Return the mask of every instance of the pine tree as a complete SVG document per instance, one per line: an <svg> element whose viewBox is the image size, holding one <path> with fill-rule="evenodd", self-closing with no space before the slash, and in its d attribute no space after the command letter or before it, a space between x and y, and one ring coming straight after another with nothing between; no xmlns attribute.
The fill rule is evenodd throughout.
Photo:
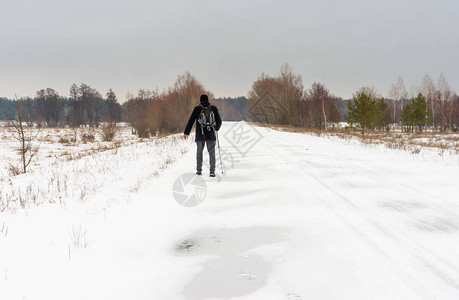
<svg viewBox="0 0 459 300"><path fill-rule="evenodd" d="M382 125L383 115L384 111L387 109L387 105L383 99L377 100L373 92L362 89L356 93L356 94L353 98L353 100L348 102L348 108L349 112L346 120L351 126L357 124L361 128L363 136L365 133L365 129L373 129L378 126Z"/></svg>
<svg viewBox="0 0 459 300"><path fill-rule="evenodd" d="M115 122L120 120L120 109L121 111L120 105L117 100L116 94L114 93L112 89L109 89L109 90L106 95L106 105L108 118L110 122Z"/></svg>
<svg viewBox="0 0 459 300"><path fill-rule="evenodd" d="M428 104L425 98L420 92L417 97L412 100L411 103L407 104L402 111L401 120L402 124L406 127L407 131L413 131L415 126L419 132L422 132L426 124L430 122L428 117L430 112L429 113Z"/></svg>

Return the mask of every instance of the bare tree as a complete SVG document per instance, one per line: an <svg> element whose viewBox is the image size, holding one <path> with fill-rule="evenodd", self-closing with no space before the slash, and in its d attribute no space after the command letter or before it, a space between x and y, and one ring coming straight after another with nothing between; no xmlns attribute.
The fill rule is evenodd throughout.
<svg viewBox="0 0 459 300"><path fill-rule="evenodd" d="M455 94L452 101L452 121L451 126L453 131L455 132L459 131L459 96Z"/></svg>
<svg viewBox="0 0 459 300"><path fill-rule="evenodd" d="M34 124L34 100L28 97L26 98L21 100L22 104L24 108L24 113L27 117L26 119L26 123L28 127L32 127Z"/></svg>
<svg viewBox="0 0 459 300"><path fill-rule="evenodd" d="M135 133L139 134L138 129L146 126L145 120L147 115L147 104L153 99L157 97L156 92L149 90L139 89L137 96L131 93L127 94L127 100L122 106L122 111L123 119L131 124L131 131L134 135Z"/></svg>
<svg viewBox="0 0 459 300"><path fill-rule="evenodd" d="M443 131L445 131L451 123L452 100L453 94L446 79L446 76L442 73L439 78L438 83L438 97L440 101L440 110L441 126Z"/></svg>
<svg viewBox="0 0 459 300"><path fill-rule="evenodd" d="M70 92L70 107L69 120L72 126L78 126L84 124L94 127L94 126L98 127L101 119L102 113L102 108L103 100L101 95L98 91L86 84L82 83L79 87L75 84L72 85Z"/></svg>
<svg viewBox="0 0 459 300"><path fill-rule="evenodd" d="M421 93L425 96L430 112L430 116L432 123L432 125L435 130L436 126L436 111L435 107L436 95L436 91L435 86L433 81L429 75L425 74L421 82L421 87L420 85L419 92Z"/></svg>
<svg viewBox="0 0 459 300"><path fill-rule="evenodd" d="M71 127L75 128L82 124L83 124L83 113L80 96L80 92L78 87L75 83L71 87L69 100L70 110L67 117L69 123Z"/></svg>
<svg viewBox="0 0 459 300"><path fill-rule="evenodd" d="M27 168L38 153L39 145L35 146L34 143L40 131L36 130L28 126L24 126L31 121L31 113L29 110L26 114L24 106L24 102L16 100L15 103L15 117L13 121L9 122L10 132L13 139L17 141L17 145L12 148L17 151L20 156L22 170L23 174L27 172ZM10 164L11 168L16 168L15 167Z"/></svg>
<svg viewBox="0 0 459 300"><path fill-rule="evenodd" d="M289 64L285 64L281 67L279 76L273 77L263 74L253 83L252 88L248 94L248 110L253 118L260 122L279 124L283 125L287 124L299 126L302 123L303 85L301 76L294 73L292 68Z"/></svg>
<svg viewBox="0 0 459 300"><path fill-rule="evenodd" d="M246 109L250 120L270 124L281 124L282 116L280 112L286 107L279 107L281 103L278 95L281 88L281 83L277 77L272 77L266 74L262 73L252 85L251 89L248 93L248 99Z"/></svg>
<svg viewBox="0 0 459 300"><path fill-rule="evenodd" d="M337 111L335 97L330 94L327 88L323 84L319 83L313 83L310 89L305 93L308 104L308 108L310 112L309 117L310 119L308 123L310 127L318 129L327 129L327 124L331 116L334 122L338 117L335 116Z"/></svg>
<svg viewBox="0 0 459 300"><path fill-rule="evenodd" d="M404 103L408 98L408 93L405 86L403 78L400 76L397 81L396 87L398 92L399 100L401 104L401 109L403 109Z"/></svg>
<svg viewBox="0 0 459 300"><path fill-rule="evenodd" d="M37 91L36 95L36 99L39 113L45 121L47 126L57 126L63 112L63 104L58 93L54 89L48 88L46 90L44 89Z"/></svg>
<svg viewBox="0 0 459 300"><path fill-rule="evenodd" d="M397 110L396 103L398 98L398 94L397 89L395 84L392 84L388 95L391 100L392 100L393 108L393 114L392 119L393 117L393 122L396 122L397 116Z"/></svg>
<svg viewBox="0 0 459 300"><path fill-rule="evenodd" d="M389 93L389 98L393 99L392 105L393 103L393 121L396 122L398 121L401 110L403 110L404 102L405 101L406 101L408 97L408 93L405 86L403 78L400 75L396 83L391 85L391 87ZM397 101L399 105L397 106Z"/></svg>
<svg viewBox="0 0 459 300"><path fill-rule="evenodd" d="M292 67L288 63L281 66L280 74L281 88L281 101L286 108L287 114L284 118L286 123L297 126L300 124L300 111L299 103L303 97L304 87L301 75L295 74Z"/></svg>
<svg viewBox="0 0 459 300"><path fill-rule="evenodd" d="M167 126L172 128L168 130L174 131L172 124L178 125L177 130L186 126L189 113L199 102L199 98L201 94L207 94L210 100L214 97L210 91L206 90L204 86L198 79L188 72L178 76L172 89L167 93L168 97L161 97L164 99L169 98L170 105L166 109L173 107L174 111L172 114L175 116L176 120L170 120L173 122Z"/></svg>

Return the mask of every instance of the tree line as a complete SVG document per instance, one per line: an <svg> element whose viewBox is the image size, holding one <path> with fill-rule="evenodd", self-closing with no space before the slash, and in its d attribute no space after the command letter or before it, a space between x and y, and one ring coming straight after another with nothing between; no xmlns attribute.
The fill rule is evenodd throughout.
<svg viewBox="0 0 459 300"><path fill-rule="evenodd" d="M181 132L185 127L191 111L199 102L200 95L206 93L211 99L213 96L212 92L206 90L201 82L188 72L183 73L185 74L179 75L173 86L161 92L157 90L146 90L142 89L135 95L128 95L128 99L122 106L122 119L131 124L132 132L137 134L141 137L146 137L159 134Z"/></svg>
<svg viewBox="0 0 459 300"><path fill-rule="evenodd" d="M441 131L459 131L459 96L452 91L444 75L441 75L436 86L430 76L425 75L420 85L412 89L411 98L406 90L402 77L389 89L389 97L383 97L377 94L374 88L363 87L356 91L351 99L346 100L332 95L324 84L315 82L308 88L304 88L301 76L294 73L292 68L287 64L281 67L280 74L273 76L263 74L253 83L248 95L247 106L245 110L249 120L263 123L285 125L317 129L326 129L334 126L339 122L345 120L352 127L358 127L364 135L365 130L389 130L399 128L407 132L422 131L426 128Z"/></svg>
<svg viewBox="0 0 459 300"><path fill-rule="evenodd" d="M434 131L459 131L459 96L452 91L447 82L445 76L441 73L436 86L430 76L426 75L422 79L421 84L417 87L412 88L412 92L413 96L409 97L402 78L399 78L396 83L392 85L389 94L390 99L379 96L373 88L362 88L354 94L353 99L348 102L348 107L349 113L346 117L347 122L352 126L357 125L364 133L366 128L371 130L378 129L387 131L397 127L406 132L421 132L428 128Z"/></svg>
<svg viewBox="0 0 459 300"><path fill-rule="evenodd" d="M178 132L182 131L194 106L198 104L200 95L205 93L212 99L214 94L204 88L203 84L187 71L179 76L172 86L160 92L159 90L141 89L136 94L128 93L126 102L120 104L115 93L110 89L104 96L97 90L85 83L79 85L73 84L70 89L68 97L61 96L52 88L37 90L35 98L23 98L12 100L0 97L0 120L14 120L18 118L17 112L21 111L21 120L28 123L46 127L68 126L73 127L98 127L103 122L113 123L122 121L130 124L133 132L141 137L146 137L158 134ZM246 96L236 98L218 98L211 101L218 107L223 120L236 121L244 119L244 108L247 101Z"/></svg>
<svg viewBox="0 0 459 300"><path fill-rule="evenodd" d="M252 87L248 94L246 112L248 120L264 123L284 125L289 125L308 128L325 129L341 121L342 115L339 109L341 99L331 94L324 84L318 83L313 83L310 88L305 89L300 75L294 73L292 68L287 63L281 67L279 75L273 76L262 74L252 85Z"/></svg>
<svg viewBox="0 0 459 300"><path fill-rule="evenodd" d="M319 129L326 129L346 120L351 127L358 127L364 134L366 130L389 130L401 128L406 131L422 131L426 128L441 131L459 131L459 97L451 89L444 75L440 75L437 84L426 74L422 80L420 85L412 90L410 98L401 77L392 85L386 98L377 94L374 88L363 87L356 91L351 99L343 99L332 94L324 84L315 82L308 88L304 87L301 75L295 74L291 66L286 64L281 67L279 74L274 76L263 74L253 83L247 97L227 97L213 99L213 93L206 90L201 82L188 72L179 76L172 86L162 91L145 89L141 89L135 94L128 94L126 103L120 104L115 93L111 89L104 95L87 84L72 85L68 97L59 95L54 89L48 88L37 91L35 97L10 100L0 97L0 119L15 119L16 106L20 105L28 122L48 127L63 126L78 127L82 126L97 127L103 122L115 123L121 121L129 123L132 127L132 132L144 137L164 133L181 132L193 107L198 104L200 94L206 93L218 108L223 120L232 121L246 120L264 123Z"/></svg>
<svg viewBox="0 0 459 300"><path fill-rule="evenodd" d="M24 122L46 127L55 127L68 125L72 127L87 126L94 127L98 127L102 121L107 122L117 122L121 121L121 106L118 101L114 92L110 89L107 93L105 98L97 90L86 84L79 85L73 84L70 89L70 97L61 96L58 92L51 88L42 89L36 92L35 98L27 97L13 100L9 100L4 98L0 99L0 120L16 120L18 108L23 112L23 116Z"/></svg>
<svg viewBox="0 0 459 300"><path fill-rule="evenodd" d="M427 127L433 130L444 131L450 130L455 131L459 131L459 96L455 93L451 89L444 74L440 74L436 85L430 76L426 74L422 79L419 86L413 88L413 96L409 97L402 78L400 77L395 84L392 85L388 95L392 104L388 109L391 111L389 121L393 123L398 123L402 125L406 131L421 131Z"/></svg>

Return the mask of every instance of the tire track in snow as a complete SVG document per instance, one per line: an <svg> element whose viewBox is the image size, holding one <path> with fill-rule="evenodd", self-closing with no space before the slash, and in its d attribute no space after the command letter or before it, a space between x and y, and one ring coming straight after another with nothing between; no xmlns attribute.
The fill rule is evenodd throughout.
<svg viewBox="0 0 459 300"><path fill-rule="evenodd" d="M454 288L459 290L459 273L456 266L435 254L411 238L406 234L388 225L383 225L365 216L364 218L381 232L393 240L400 245L408 241L411 245L403 247L404 251L413 248L417 248L416 251L410 250L412 255L432 271L440 278ZM359 210L365 214L369 213L370 214L385 221L384 224L390 224L390 222L384 217L372 210L367 208L363 208L356 205L345 196L338 192L314 175L312 174L308 174L323 186L339 197L351 206ZM437 264L429 262L429 260L422 257L431 256L430 260L438 260ZM446 273L451 273L452 270L455 274L452 276ZM420 256L418 252L424 252L424 255ZM440 261L442 267L438 267ZM448 271L444 269L453 269ZM453 276L458 278L452 278Z"/></svg>
<svg viewBox="0 0 459 300"><path fill-rule="evenodd" d="M413 239L407 234L396 230L392 226L392 230L397 233L403 234L403 237L409 240L419 248L433 256L437 259L445 264L445 266L451 268L455 270L457 276L459 276L459 267L453 263L444 259L436 254L432 251ZM373 178L380 177L385 179L383 180L389 181L401 188L411 195L416 196L414 192L412 187L398 182L389 177L385 176L381 173L373 171L358 164L355 164L356 167L368 173L373 174ZM443 215L446 214L453 216L458 220L459 218L458 214L451 210L438 205L434 205L430 202L428 208L436 211ZM441 199L435 196L430 195L417 189L417 191L426 195L436 200L447 202L448 204L452 204L457 205L457 204L445 199ZM366 209L379 217L384 219L384 221L389 221L384 217L373 209ZM459 284L455 283L458 288ZM386 222L386 224L390 224L390 222ZM418 198L417 196L412 198Z"/></svg>
<svg viewBox="0 0 459 300"><path fill-rule="evenodd" d="M426 196L439 202L443 202L448 204L458 206L457 202L452 201L447 199L442 199L437 196L421 190L420 189L397 181L388 176L381 173L365 167L358 163L353 162L352 164L344 160L344 164L348 167L356 168L367 173L372 174L372 178L384 178L385 181L390 183L405 191L404 194L407 195L412 196L413 199L417 199L420 197L417 195L422 194L425 198ZM455 212L439 205L434 205L433 203L429 203L430 207L435 210L442 214L446 213L451 215L458 219L459 219L459 215ZM330 155L323 153L323 155L330 159L337 160Z"/></svg>
<svg viewBox="0 0 459 300"><path fill-rule="evenodd" d="M303 164L304 169L300 169L305 173L307 173L335 194L339 196L350 205L360 210L371 213L374 216L384 221L386 228L370 219L368 220L381 231L388 235L390 233L392 238L398 239L399 244L403 239L410 242L412 247L418 248L419 252L423 252L434 259L438 260L443 266L445 268L456 274L453 275L459 278L459 267L455 264L441 257L411 237L407 233L400 231L400 229L386 224L391 224L391 220L371 208L358 206L347 197L340 193L324 182L320 178L313 174L305 171L307 168L304 163L299 162ZM410 194L416 196L412 188L405 184L402 184L383 174L364 167L359 164L354 164L346 163L346 167L356 167L366 173L371 173L373 178L384 178L385 181L390 181ZM453 216L458 219L459 219L458 215L453 211L440 206L429 203L429 209L434 210L443 215L448 214ZM446 280L457 289L459 289L459 280L454 280L444 274L440 276ZM443 273L438 268L432 269L435 265L430 263L421 257L417 258L430 268L437 274ZM448 203L449 204L455 204L448 200L440 199L437 197L431 196L431 198L440 200ZM381 180L374 179L377 182L381 182ZM332 159L329 155L323 154L326 156ZM420 197L412 197L416 199ZM421 193L418 189L415 190Z"/></svg>
<svg viewBox="0 0 459 300"><path fill-rule="evenodd" d="M368 213L379 218L383 217L369 209L357 205L341 193L337 191L312 173L306 171L305 164L302 162L301 167L295 166L296 169L318 183L328 191L342 200L349 207L354 210L358 211L360 216L368 223L381 232L395 244L400 248L407 251L423 265L427 268L438 278L453 288L459 291L459 280L455 280L458 274L450 275L451 271L445 271L444 266L451 266L449 262L433 255L429 255L430 251L417 243L406 235L401 236L412 244L407 247L405 242L402 241L400 237L393 235L396 231L392 228L377 223L364 215ZM347 226L380 254L391 262L394 270L400 270L399 266L385 250L376 243L372 241L370 237L356 226L347 218L343 214L339 213L331 203L323 197L325 203L335 215L339 217ZM427 292L426 287L420 283L419 279L412 276L410 272L403 270L405 278L400 278L411 286L417 286L413 291L422 290ZM271 143L264 147L273 153L277 158L281 158L285 162L290 162L284 154L274 149L279 146L279 143ZM438 263L433 263L423 257L433 256L429 260L439 260L444 267L438 267ZM281 140L287 144L291 142L284 139L276 134L276 138ZM426 293L418 294L422 298L426 297ZM428 293L433 296L432 291L429 290ZM409 250L415 247L415 251ZM433 299L430 296L426 299ZM420 255L417 253L423 253L424 255ZM394 272L399 276L399 272ZM400 245L404 245L402 248Z"/></svg>
<svg viewBox="0 0 459 300"><path fill-rule="evenodd" d="M383 174L364 167L357 163L353 164L346 162L345 164L347 168L355 167L366 173L371 173L375 182L382 182L381 178L384 178L384 181L389 181L401 188L414 199L418 199L420 197L412 190L415 190L436 200L443 201L449 204L458 205L451 201L439 198L422 192L418 189L412 188L406 184L400 183L391 178L386 176ZM413 239L409 237L409 235L405 233L403 237L412 241L417 246L439 259L449 267L454 268L459 276L459 268L455 264L440 257ZM430 211L434 210L443 215L447 214L459 220L459 216L453 211L440 206L429 203L428 207ZM345 199L349 204L357 209L360 209L366 211L371 211L376 216L384 220L386 224L391 224L390 220L383 216L375 210L367 207L365 208L358 206L353 202L349 200L347 196ZM308 173L313 176L329 189L333 190L334 193L342 197L343 195L318 178L315 174ZM299 162L303 164L304 169L300 168L303 171L309 167L304 162ZM395 233L401 232L391 227L392 231ZM331 156L326 154L322 154L331 159L335 159ZM288 148L287 150L291 152Z"/></svg>

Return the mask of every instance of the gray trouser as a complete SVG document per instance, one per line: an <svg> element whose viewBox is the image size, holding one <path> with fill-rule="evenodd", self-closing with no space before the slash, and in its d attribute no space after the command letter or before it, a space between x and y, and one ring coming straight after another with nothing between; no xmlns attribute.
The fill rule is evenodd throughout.
<svg viewBox="0 0 459 300"><path fill-rule="evenodd" d="M203 151L205 144L207 144L207 148L209 155L210 168L210 172L213 173L215 172L215 149L216 141L206 140L208 141L196 141L197 145L197 157L196 155L197 161L197 171L202 171L203 157Z"/></svg>

